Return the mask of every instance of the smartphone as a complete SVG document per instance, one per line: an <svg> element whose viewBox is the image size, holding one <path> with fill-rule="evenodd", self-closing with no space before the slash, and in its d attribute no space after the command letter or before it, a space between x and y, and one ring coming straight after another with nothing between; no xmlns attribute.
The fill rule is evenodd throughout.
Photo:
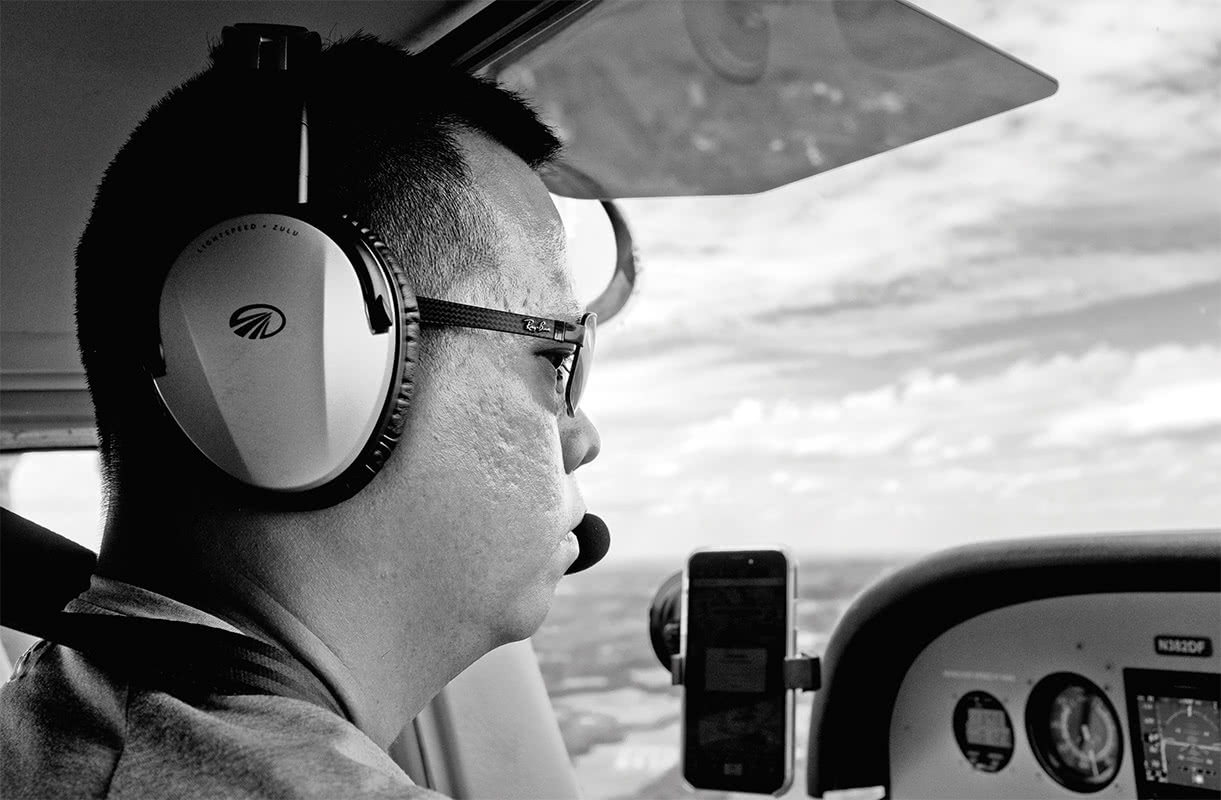
<svg viewBox="0 0 1221 800"><path fill-rule="evenodd" d="M784 685L784 659L794 654L795 563L784 548L767 546L754 549L703 548L692 553L685 568L680 639L684 656L683 703L683 777L692 788L780 795L791 785L793 768L794 692Z"/></svg>

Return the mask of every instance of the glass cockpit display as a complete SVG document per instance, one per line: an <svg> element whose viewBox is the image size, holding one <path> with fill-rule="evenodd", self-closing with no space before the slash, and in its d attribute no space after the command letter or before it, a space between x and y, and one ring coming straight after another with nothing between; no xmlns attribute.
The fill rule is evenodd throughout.
<svg viewBox="0 0 1221 800"><path fill-rule="evenodd" d="M1221 676L1199 673L1126 669L1124 673L1128 699L1139 798L1221 798Z"/></svg>

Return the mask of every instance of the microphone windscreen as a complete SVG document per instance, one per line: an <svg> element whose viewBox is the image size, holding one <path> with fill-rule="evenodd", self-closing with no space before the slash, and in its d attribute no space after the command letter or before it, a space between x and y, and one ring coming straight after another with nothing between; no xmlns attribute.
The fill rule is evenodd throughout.
<svg viewBox="0 0 1221 800"><path fill-rule="evenodd" d="M602 559L609 550L610 540L610 535L608 527L602 519L592 514L587 513L574 531L580 546L580 553L574 562L568 567L566 574L572 574L586 569L592 566Z"/></svg>

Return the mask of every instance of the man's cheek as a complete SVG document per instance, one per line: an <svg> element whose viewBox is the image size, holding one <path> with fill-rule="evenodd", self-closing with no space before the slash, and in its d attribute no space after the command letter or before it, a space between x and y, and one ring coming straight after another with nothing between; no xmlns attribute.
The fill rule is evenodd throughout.
<svg viewBox="0 0 1221 800"><path fill-rule="evenodd" d="M549 478L557 469L563 470L556 419L531 397L511 396L493 400L488 398L481 401L480 412L486 415L480 427L489 432L482 443L485 455L502 467L500 477L510 484ZM489 425L485 423L495 420L500 424Z"/></svg>

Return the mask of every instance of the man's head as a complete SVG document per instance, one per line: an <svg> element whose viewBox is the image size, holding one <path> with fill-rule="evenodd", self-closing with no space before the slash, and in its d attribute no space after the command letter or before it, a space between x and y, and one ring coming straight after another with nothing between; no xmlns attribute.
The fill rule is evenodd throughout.
<svg viewBox="0 0 1221 800"><path fill-rule="evenodd" d="M168 553L249 568L260 559L279 559L258 580L290 584L336 576L335 591L354 582L393 605L395 588L409 584L433 601L446 624L464 614L490 646L529 634L541 619L552 589L575 552L565 538L584 510L570 473L597 453L597 435L583 414L568 418L556 389L555 348L540 340L466 329L424 330L414 399L402 440L383 472L353 500L322 512L287 514L246 507L162 414L145 363L149 320L163 278L178 249L206 226L227 216L283 203L284 188L268 168L268 155L296 146L279 98L260 95L243 77L214 67L168 95L138 128L107 171L78 251L77 296L78 335L98 421L110 513L102 567L140 557L152 562ZM572 318L579 312L565 267L563 230L535 169L547 164L559 146L553 135L513 95L368 38L354 38L325 49L307 82L311 159L311 201L350 213L377 230L406 269L417 294L549 317ZM151 531L155 523L184 528L198 518L209 531ZM315 563L324 547L328 563Z"/></svg>

